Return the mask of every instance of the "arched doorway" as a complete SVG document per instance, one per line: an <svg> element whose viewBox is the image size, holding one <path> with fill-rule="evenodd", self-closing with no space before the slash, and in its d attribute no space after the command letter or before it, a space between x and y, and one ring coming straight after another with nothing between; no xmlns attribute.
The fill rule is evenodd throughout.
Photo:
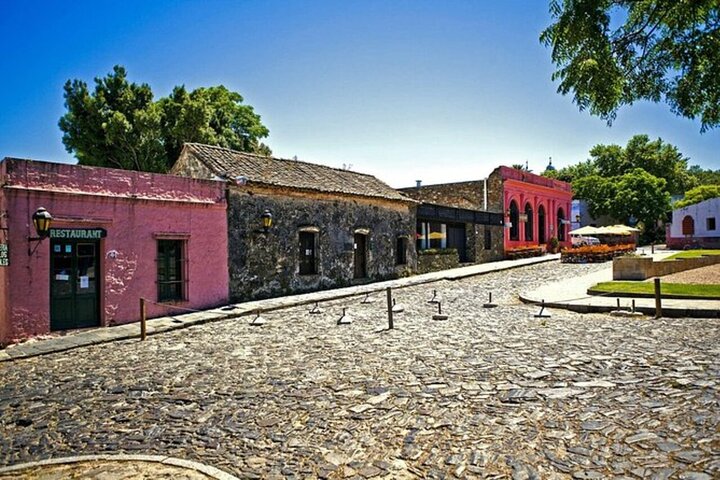
<svg viewBox="0 0 720 480"><path fill-rule="evenodd" d="M525 241L532 241L534 236L533 233L533 211L530 203L526 203L524 211L526 217L525 228Z"/></svg>
<svg viewBox="0 0 720 480"><path fill-rule="evenodd" d="M513 199L510 204L509 211L509 220L511 224L510 231L510 239L515 241L519 240L519 211L517 203Z"/></svg>
<svg viewBox="0 0 720 480"><path fill-rule="evenodd" d="M694 235L694 219L691 215L687 215L683 218L682 223L682 234L686 236L690 236Z"/></svg>
<svg viewBox="0 0 720 480"><path fill-rule="evenodd" d="M564 223L565 217L563 208L559 208L557 214L557 239L561 242L565 241L565 225Z"/></svg>
<svg viewBox="0 0 720 480"><path fill-rule="evenodd" d="M538 206L538 244L546 244L546 232L545 234L546 226L545 209L543 205Z"/></svg>

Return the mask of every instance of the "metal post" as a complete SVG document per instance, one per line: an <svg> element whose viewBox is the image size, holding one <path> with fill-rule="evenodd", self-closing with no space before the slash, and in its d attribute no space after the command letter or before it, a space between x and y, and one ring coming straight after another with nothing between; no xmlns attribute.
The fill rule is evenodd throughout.
<svg viewBox="0 0 720 480"><path fill-rule="evenodd" d="M142 341L146 340L146 302L144 298L140 298L140 303L141 325L141 332L140 337Z"/></svg>
<svg viewBox="0 0 720 480"><path fill-rule="evenodd" d="M393 306L393 302L392 298L391 287L387 287L386 291L387 295L387 299L388 321L388 329L394 329L393 314L392 310Z"/></svg>
<svg viewBox="0 0 720 480"><path fill-rule="evenodd" d="M654 243L655 242L651 243L651 253L654 254Z"/></svg>
<svg viewBox="0 0 720 480"><path fill-rule="evenodd" d="M620 310L620 298L615 299L617 300L617 309Z"/></svg>
<svg viewBox="0 0 720 480"><path fill-rule="evenodd" d="M632 313L635 313L635 299L632 299Z"/></svg>
<svg viewBox="0 0 720 480"><path fill-rule="evenodd" d="M660 278L654 278L655 303L656 309L655 318L662 318L661 291Z"/></svg>

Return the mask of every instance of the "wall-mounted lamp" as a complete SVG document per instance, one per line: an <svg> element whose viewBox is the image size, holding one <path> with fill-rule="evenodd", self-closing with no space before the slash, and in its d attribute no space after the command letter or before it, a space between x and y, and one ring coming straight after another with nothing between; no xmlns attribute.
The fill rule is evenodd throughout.
<svg viewBox="0 0 720 480"><path fill-rule="evenodd" d="M34 254L42 240L48 237L53 217L45 208L41 207L36 210L32 216L32 220L37 236L28 238L30 244L28 248L28 255L31 256ZM32 242L36 242L35 247L31 249Z"/></svg>
<svg viewBox="0 0 720 480"><path fill-rule="evenodd" d="M270 212L267 208L261 216L263 228L263 232L267 233L272 226L273 217L271 212Z"/></svg>
<svg viewBox="0 0 720 480"><path fill-rule="evenodd" d="M578 213L575 218L576 219L576 223L580 223L581 217Z"/></svg>

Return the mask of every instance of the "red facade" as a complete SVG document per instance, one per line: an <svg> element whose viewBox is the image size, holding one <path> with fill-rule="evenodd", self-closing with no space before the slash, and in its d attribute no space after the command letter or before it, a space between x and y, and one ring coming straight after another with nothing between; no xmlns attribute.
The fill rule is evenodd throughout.
<svg viewBox="0 0 720 480"><path fill-rule="evenodd" d="M496 171L502 181L502 194L506 223L504 238L505 250L526 246L547 245L552 237L558 238L561 247L567 247L571 244L569 234L572 191L571 184L509 167L499 167Z"/></svg>

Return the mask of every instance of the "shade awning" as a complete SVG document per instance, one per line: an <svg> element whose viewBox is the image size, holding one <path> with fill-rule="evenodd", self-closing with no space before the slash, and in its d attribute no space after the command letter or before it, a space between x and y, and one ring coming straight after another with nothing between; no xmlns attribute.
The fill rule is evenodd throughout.
<svg viewBox="0 0 720 480"><path fill-rule="evenodd" d="M569 232L572 235L591 235L599 233L599 231L598 233L599 228L590 226L586 226L573 230Z"/></svg>

